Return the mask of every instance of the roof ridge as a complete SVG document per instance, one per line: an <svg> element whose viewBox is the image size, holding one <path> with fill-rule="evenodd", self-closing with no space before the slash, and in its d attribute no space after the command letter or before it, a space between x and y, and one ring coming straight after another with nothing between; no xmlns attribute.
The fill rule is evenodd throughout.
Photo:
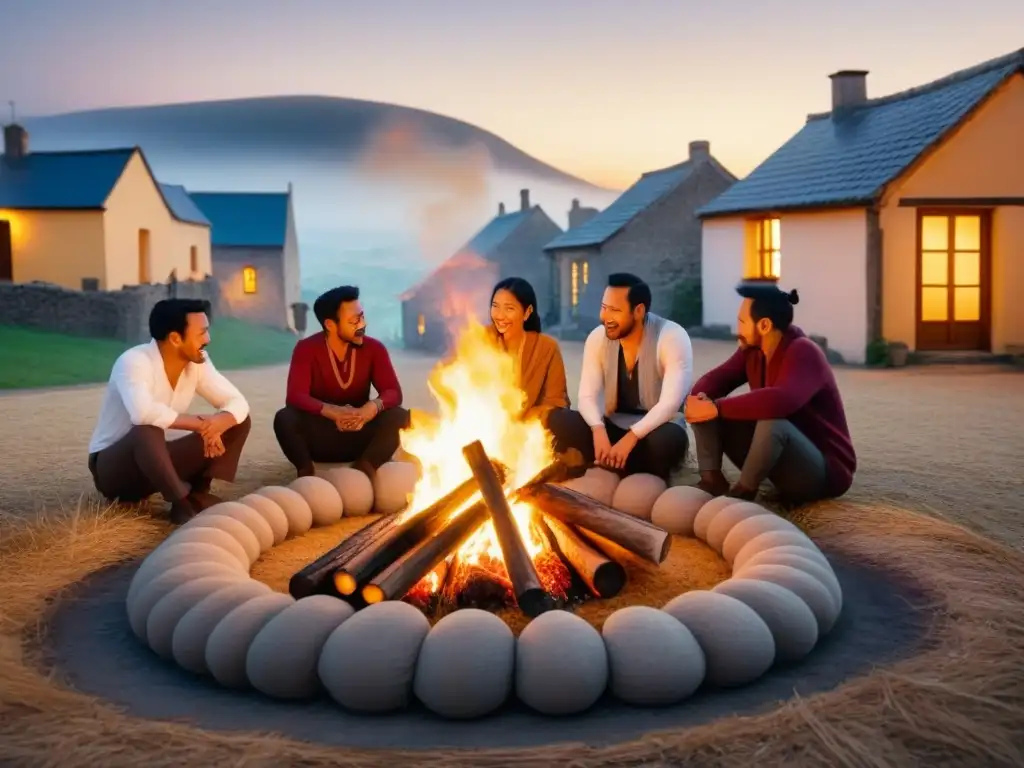
<svg viewBox="0 0 1024 768"><path fill-rule="evenodd" d="M236 196L278 196L287 197L289 193L287 191L220 191L198 190L189 190L189 195L213 195Z"/></svg>
<svg viewBox="0 0 1024 768"><path fill-rule="evenodd" d="M687 159L666 167L643 172L640 178L643 178L668 172L677 171L681 169L688 164L692 162L692 158L687 158Z"/></svg>
<svg viewBox="0 0 1024 768"><path fill-rule="evenodd" d="M113 148L84 149L78 150L31 150L23 157L28 157L42 155L48 156L61 155L65 156L74 155L89 155L112 154L141 151L141 147L137 145L135 146L129 146Z"/></svg>
<svg viewBox="0 0 1024 768"><path fill-rule="evenodd" d="M1009 53L952 73L922 85L916 86L888 95L867 100L848 109L849 114L911 98L942 89L1017 62L1018 69L1024 71L1024 47ZM834 110L823 112L807 114L807 122L830 118Z"/></svg>

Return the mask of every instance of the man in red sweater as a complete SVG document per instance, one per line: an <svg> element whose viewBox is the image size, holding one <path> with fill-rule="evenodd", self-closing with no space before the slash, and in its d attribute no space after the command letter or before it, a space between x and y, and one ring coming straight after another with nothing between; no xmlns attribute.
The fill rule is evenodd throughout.
<svg viewBox="0 0 1024 768"><path fill-rule="evenodd" d="M738 315L738 349L728 360L696 381L685 404L685 417L693 427L701 479L697 486L716 496L724 495L753 500L763 480L769 479L782 499L794 504L841 496L850 488L856 468L856 459L837 382L822 349L793 324L793 306L799 301L796 289L786 294L773 283L744 283L736 289L743 300ZM739 480L731 489L722 471L723 452L742 471ZM744 384L749 384L750 392L730 394Z"/></svg>
<svg viewBox="0 0 1024 768"><path fill-rule="evenodd" d="M275 414L274 430L280 446L300 477L315 474L314 462L349 462L372 479L378 467L391 459L400 444L399 432L409 426L409 412L401 407L402 391L387 349L379 340L365 335L366 322L357 287L342 286L327 291L315 300L313 310L324 331L303 339L296 344L291 360L287 384L286 406ZM370 400L371 384L378 396Z"/></svg>

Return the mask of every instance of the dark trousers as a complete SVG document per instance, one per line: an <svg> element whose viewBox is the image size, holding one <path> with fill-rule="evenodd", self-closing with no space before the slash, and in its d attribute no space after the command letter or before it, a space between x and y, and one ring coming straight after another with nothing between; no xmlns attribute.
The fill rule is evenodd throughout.
<svg viewBox="0 0 1024 768"><path fill-rule="evenodd" d="M706 422L693 424L699 471L721 471L723 452L741 471L740 483L745 489L756 490L765 479L770 480L781 498L792 503L805 503L823 498L825 494L826 466L822 453L800 430L787 420L740 421L716 419Z"/></svg>
<svg viewBox="0 0 1024 768"><path fill-rule="evenodd" d="M683 426L673 423L665 423L656 428L638 442L628 457L624 468L619 474L650 473L668 480L670 475L685 459L688 446L688 434ZM556 453L572 448L579 449L588 465L595 462L593 431L578 411L561 408L549 412L546 425L553 436ZM613 446L625 435L626 431L605 418L604 423L610 441Z"/></svg>
<svg viewBox="0 0 1024 768"><path fill-rule="evenodd" d="M400 431L410 425L410 414L405 408L392 408L383 411L358 431L341 431L329 418L286 406L277 412L274 419L274 431L282 451L297 470L308 470L317 462L366 462L375 469L390 460L400 446Z"/></svg>
<svg viewBox="0 0 1024 768"><path fill-rule="evenodd" d="M106 499L132 503L141 501L158 492L170 503L178 502L193 491L208 491L212 479L234 481L242 450L251 429L251 419L227 429L221 436L225 451L220 457L209 458L204 455L204 442L198 432L167 442L164 430L153 426L135 426L122 438L112 445L89 456L89 467L96 488Z"/></svg>

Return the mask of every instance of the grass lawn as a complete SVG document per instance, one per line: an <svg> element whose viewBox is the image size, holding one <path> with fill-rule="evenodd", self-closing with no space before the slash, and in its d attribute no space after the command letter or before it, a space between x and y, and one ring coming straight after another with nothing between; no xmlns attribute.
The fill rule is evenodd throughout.
<svg viewBox="0 0 1024 768"><path fill-rule="evenodd" d="M78 337L9 326L0 326L0 390L73 385L107 381L113 361L129 346L116 340ZM218 369L229 370L287 362L297 340L296 335L274 328L247 323L234 318L221 317L214 320L211 329L211 343L208 349Z"/></svg>

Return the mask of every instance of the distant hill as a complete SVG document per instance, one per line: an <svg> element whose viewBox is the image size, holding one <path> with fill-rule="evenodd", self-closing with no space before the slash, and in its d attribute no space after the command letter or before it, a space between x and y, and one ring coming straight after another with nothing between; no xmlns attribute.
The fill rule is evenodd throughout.
<svg viewBox="0 0 1024 768"><path fill-rule="evenodd" d="M455 150L480 145L486 148L495 169L587 191L604 192L608 191L557 169L525 153L498 136L466 122L422 110L382 103L345 98L306 96L284 96L134 107L109 108L25 119L33 146L39 149L100 148L138 144L147 151L204 152L210 151L254 157L261 153L271 153L277 158L343 162L357 159L383 130L398 125L411 130L428 145Z"/></svg>

